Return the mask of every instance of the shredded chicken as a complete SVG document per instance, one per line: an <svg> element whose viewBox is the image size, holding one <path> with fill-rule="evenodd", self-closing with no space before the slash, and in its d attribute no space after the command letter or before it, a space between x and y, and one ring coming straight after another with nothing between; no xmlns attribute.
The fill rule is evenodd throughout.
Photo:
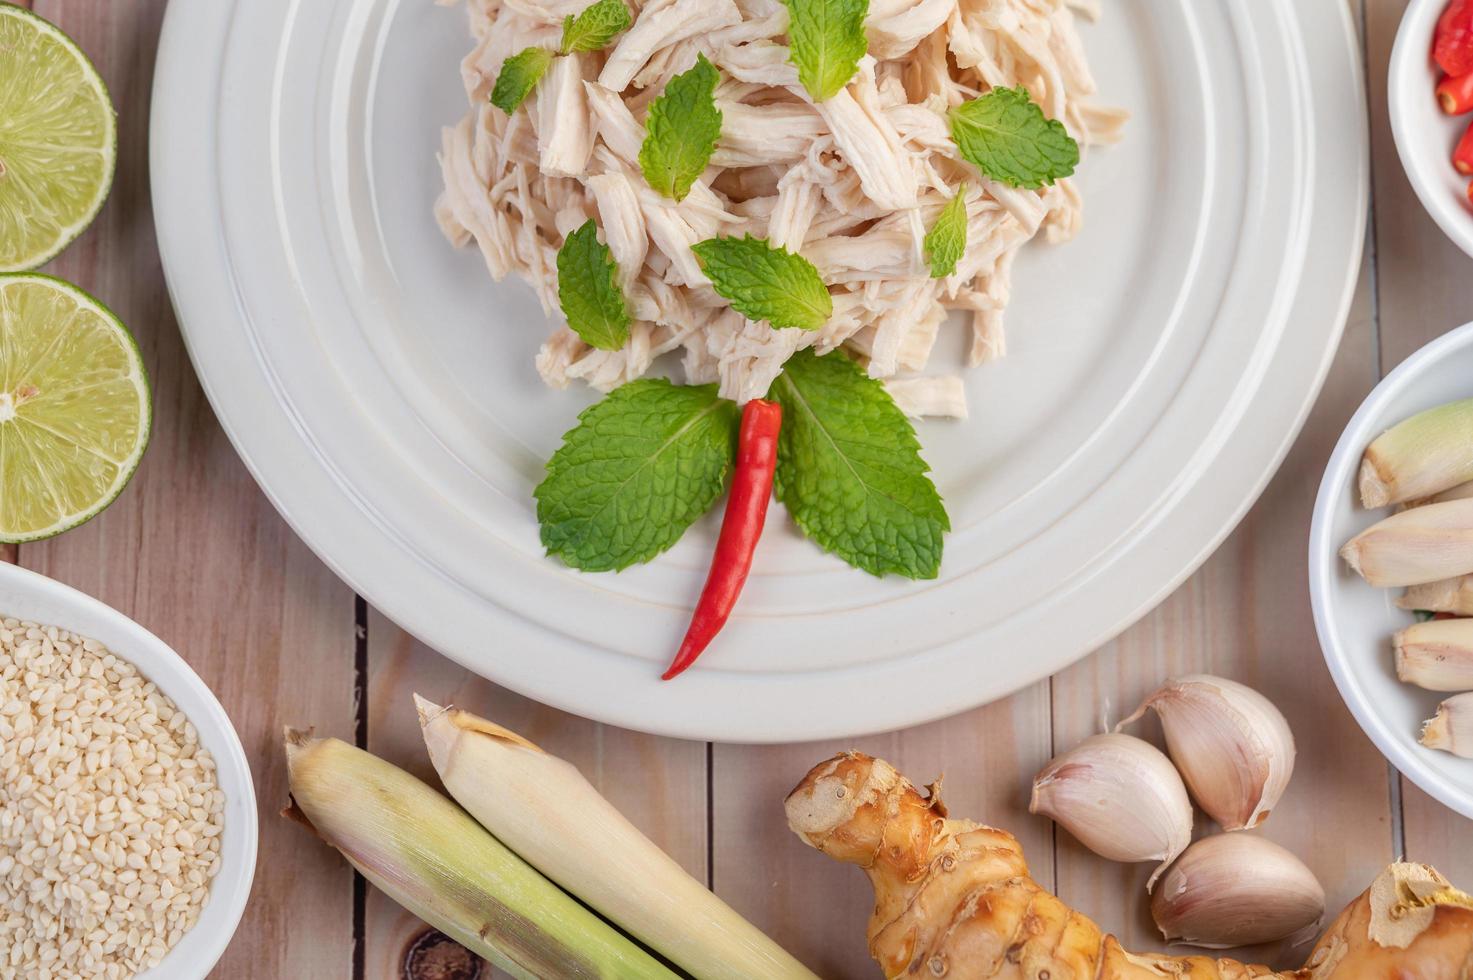
<svg viewBox="0 0 1473 980"><path fill-rule="evenodd" d="M644 374L662 354L678 353L690 383L718 382L723 395L741 402L763 395L788 358L807 346L823 353L843 345L861 360L908 415L966 417L965 393L958 375L923 375L947 315L958 310L972 333L970 364L993 360L1006 352L1003 323L1016 253L1040 233L1049 243L1069 240L1081 227L1081 197L1070 178L1039 190L1020 190L988 180L958 158L945 111L994 87L1024 85L1048 116L1059 119L1082 146L1114 143L1125 125L1125 112L1090 103L1095 87L1075 20L1099 16L1097 0L871 0L867 23L869 51L848 87L817 106L799 83L786 44L788 12L781 0L629 0L635 20L606 50L558 58L521 109L509 117L486 102L504 60L529 45L555 46L563 19L592 0L467 0L473 46L460 68L471 108L458 124L444 130L439 158L445 186L434 213L447 238L457 246L476 242L494 279L514 272L533 285L550 316L557 312L556 253L566 235L592 216L616 260L635 321L623 350L593 350L566 327L558 327L537 355L536 366L547 384L560 387L577 379L604 391ZM751 234L806 256L819 270L834 297L834 314L821 330L780 329L746 320L715 293L690 248L710 236ZM673 76L690 68L701 53L722 73L716 96L724 124L710 167L679 204L646 185L638 161L648 106ZM923 254L923 237L952 194L969 187L967 249L954 275L933 280Z"/></svg>

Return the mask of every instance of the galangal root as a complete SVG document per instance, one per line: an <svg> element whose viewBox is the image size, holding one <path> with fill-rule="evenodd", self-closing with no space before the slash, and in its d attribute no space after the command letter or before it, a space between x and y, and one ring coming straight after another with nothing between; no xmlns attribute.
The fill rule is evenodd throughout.
<svg viewBox="0 0 1473 980"><path fill-rule="evenodd" d="M1457 890L1430 866L1408 863L1391 864L1329 927L1301 969L1289 973L1207 956L1175 957L1127 952L1115 938L1030 879L1019 842L1007 832L948 816L936 783L923 795L888 763L859 753L845 753L816 766L785 800L789 826L808 844L835 859L860 866L869 877L877 899L868 927L869 950L888 978L1072 980L1150 980L1163 977L1214 980L1260 977L1306 980L1388 978L1399 980L1466 980L1473 977L1473 897Z"/></svg>

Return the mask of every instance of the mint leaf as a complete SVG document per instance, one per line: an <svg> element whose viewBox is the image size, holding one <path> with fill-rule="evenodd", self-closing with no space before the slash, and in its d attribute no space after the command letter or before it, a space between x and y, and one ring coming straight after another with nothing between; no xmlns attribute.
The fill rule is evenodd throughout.
<svg viewBox="0 0 1473 980"><path fill-rule="evenodd" d="M618 281L618 268L608 247L599 241L594 220L590 219L566 238L557 256L559 303L570 327L589 345L604 350L619 350L627 342L631 317L628 306Z"/></svg>
<svg viewBox="0 0 1473 980"><path fill-rule="evenodd" d="M832 299L816 268L804 258L785 249L771 247L766 240L747 235L742 238L715 238L696 244L693 249L706 276L711 280L716 292L728 300L734 309L753 321L765 320L778 329L792 327L812 330L821 328L832 313Z"/></svg>
<svg viewBox="0 0 1473 980"><path fill-rule="evenodd" d="M1068 134L1062 123L1045 117L1041 108L1031 100L1027 90L1021 86L1013 89L998 88L953 108L949 112L952 136L963 157L987 176L1015 187L1034 189L1072 174L1080 159L1078 145Z"/></svg>
<svg viewBox="0 0 1473 980"><path fill-rule="evenodd" d="M800 80L816 103L827 100L844 88L857 71L858 61L867 53L867 40L863 27L870 6L868 0L783 0L791 15L788 33L791 63L797 68Z"/></svg>
<svg viewBox="0 0 1473 980"><path fill-rule="evenodd" d="M965 200L967 188L962 186L943 209L935 224L924 238L923 247L933 278L944 278L954 274L967 245L967 212Z"/></svg>
<svg viewBox="0 0 1473 980"><path fill-rule="evenodd" d="M942 535L951 528L941 499L929 476L913 428L883 387L840 351L820 357L805 349L789 359L769 395L781 403L784 417L775 482L777 496L806 535L825 550L876 576L893 573L912 578L935 578L943 551Z"/></svg>
<svg viewBox="0 0 1473 980"><path fill-rule="evenodd" d="M683 200L695 180L706 169L721 131L722 115L714 102L714 91L719 79L718 72L703 54L699 54L695 66L671 79L664 91L651 105L647 123L647 134L639 154L639 162L647 182L657 191L677 201Z"/></svg>
<svg viewBox="0 0 1473 980"><path fill-rule="evenodd" d="M625 384L583 412L547 465L547 475L535 492L542 545L570 566L586 571L618 570L649 560L669 548L721 495L735 452L740 411L734 403L717 397L717 386L676 386L663 379L643 379Z"/></svg>
<svg viewBox="0 0 1473 980"><path fill-rule="evenodd" d="M560 50L564 54L580 51L596 51L607 45L610 40L629 26L632 19L629 9L622 0L598 0L576 16L568 15L564 21Z"/></svg>
<svg viewBox="0 0 1473 980"><path fill-rule="evenodd" d="M493 104L508 114L513 113L531 92L551 64L553 53L543 48L530 47L506 59L494 84L490 99Z"/></svg>

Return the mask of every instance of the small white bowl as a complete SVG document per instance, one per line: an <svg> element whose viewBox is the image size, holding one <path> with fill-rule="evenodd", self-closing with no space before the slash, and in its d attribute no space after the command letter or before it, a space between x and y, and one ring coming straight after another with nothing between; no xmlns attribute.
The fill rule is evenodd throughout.
<svg viewBox="0 0 1473 980"><path fill-rule="evenodd" d="M1448 117L1440 108L1434 92L1442 73L1430 56L1436 24L1448 0L1411 0L1402 18L1390 60L1388 87L1388 106L1393 135L1404 170L1421 203L1445 234L1469 255L1473 255L1473 207L1468 200L1469 177L1459 175L1452 164L1452 152L1473 116Z"/></svg>
<svg viewBox="0 0 1473 980"><path fill-rule="evenodd" d="M1431 692L1399 682L1394 673L1391 635L1416 621L1412 614L1394 605L1401 590L1376 589L1367 584L1338 557L1344 542L1391 513L1391 509L1367 510L1360 506L1356 480L1365 446L1388 428L1416 413L1451 401L1473 397L1473 322L1429 343L1392 371L1367 397L1340 438L1323 477L1314 508L1309 545L1309 585L1315 623L1322 650L1342 698L1378 749L1403 773L1428 794L1466 816L1473 817L1473 761L1421 746L1417 741L1423 722L1434 715L1439 702L1452 694Z"/></svg>
<svg viewBox="0 0 1473 980"><path fill-rule="evenodd" d="M237 735L222 706L197 674L164 642L116 610L91 597L37 573L10 564L0 563L0 615L53 626L98 640L118 656L131 662L187 715L196 727L202 745L211 752L217 764L217 780L225 795L220 871L211 884L209 901L196 924L156 967L137 975L148 980L203 980L218 960L236 930L252 885L258 840L257 810L248 763Z"/></svg>

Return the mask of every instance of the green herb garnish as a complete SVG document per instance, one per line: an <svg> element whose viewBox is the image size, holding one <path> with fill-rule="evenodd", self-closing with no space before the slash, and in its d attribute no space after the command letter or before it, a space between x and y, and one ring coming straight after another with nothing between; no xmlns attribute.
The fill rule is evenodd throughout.
<svg viewBox="0 0 1473 980"><path fill-rule="evenodd" d="M548 69L554 57L551 51L538 47L530 47L506 59L494 84L490 99L493 104L508 114L513 113L527 97Z"/></svg>
<svg viewBox="0 0 1473 980"><path fill-rule="evenodd" d="M617 570L648 561L669 548L721 495L734 455L740 409L732 402L718 398L716 386L675 386L662 379L643 379L623 385L583 412L547 465L547 476L535 491L543 546L570 566L587 571Z"/></svg>
<svg viewBox="0 0 1473 980"><path fill-rule="evenodd" d="M590 219L566 238L557 256L559 303L570 327L588 344L602 350L619 350L628 341L631 316L618 279L619 271L609 247L599 241L594 221Z"/></svg>
<svg viewBox="0 0 1473 980"><path fill-rule="evenodd" d="M799 79L815 102L822 102L832 97L845 87L856 72L859 60L868 52L864 25L869 6L868 0L783 0L790 13L789 37L790 61L798 70Z"/></svg>
<svg viewBox="0 0 1473 980"><path fill-rule="evenodd" d="M1060 121L1047 119L1038 105L1032 101L1026 89L1021 87L1000 88L950 109L951 134L963 157L988 177L1016 187L1035 189L1072 174L1080 159L1078 146Z"/></svg>
<svg viewBox="0 0 1473 980"><path fill-rule="evenodd" d="M647 182L657 191L677 201L683 200L710 160L721 132L722 114L715 104L714 93L719 78L718 71L701 53L693 68L672 78L664 91L651 105L647 123L647 134L640 151L639 162Z"/></svg>
<svg viewBox="0 0 1473 980"><path fill-rule="evenodd" d="M564 20L560 51L564 54L599 50L606 46L614 37L626 29L632 21L631 13L623 0L598 0L575 16L569 14Z"/></svg>
<svg viewBox="0 0 1473 980"><path fill-rule="evenodd" d="M954 274L967 245L967 212L965 200L967 187L962 186L943 209L933 227L924 238L923 247L933 278L944 278Z"/></svg>
<svg viewBox="0 0 1473 980"><path fill-rule="evenodd" d="M921 580L937 576L949 519L920 452L916 432L880 382L870 378L841 351L820 357L805 349L791 357L768 396L781 402L784 416L775 485L776 493L802 531L815 543L854 566L875 575L891 573Z"/></svg>
<svg viewBox="0 0 1473 980"><path fill-rule="evenodd" d="M703 270L718 294L727 299L733 308L751 320L769 322L773 327L815 329L822 327L832 313L832 299L816 268L800 255L772 246L765 240L748 235L742 238L715 238L696 244L693 248Z"/></svg>

